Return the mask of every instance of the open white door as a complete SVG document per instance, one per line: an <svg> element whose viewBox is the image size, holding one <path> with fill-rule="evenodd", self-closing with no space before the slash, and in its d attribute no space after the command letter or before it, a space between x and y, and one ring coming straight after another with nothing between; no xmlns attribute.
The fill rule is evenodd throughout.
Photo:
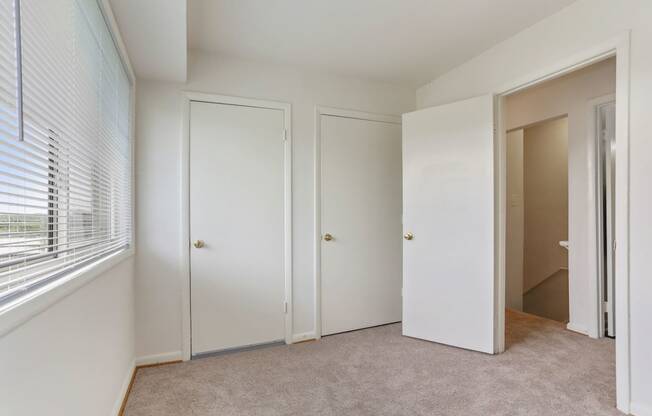
<svg viewBox="0 0 652 416"><path fill-rule="evenodd" d="M403 116L403 173L404 211L403 335L488 353L494 353L494 158L493 142L494 129L493 96L484 96L409 113Z"/></svg>

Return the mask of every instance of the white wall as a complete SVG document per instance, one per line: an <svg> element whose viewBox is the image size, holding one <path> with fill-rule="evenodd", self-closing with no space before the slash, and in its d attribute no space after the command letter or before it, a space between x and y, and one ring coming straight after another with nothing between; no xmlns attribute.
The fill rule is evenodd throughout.
<svg viewBox="0 0 652 416"><path fill-rule="evenodd" d="M115 266L15 329L0 339L0 414L13 416L56 415L67 416L116 415L132 373L134 361L134 262L132 257Z"/></svg>
<svg viewBox="0 0 652 416"><path fill-rule="evenodd" d="M137 266L137 354L143 362L178 358L181 350L181 293L182 277L180 267L180 205L181 91L186 90L288 102L292 104L293 142L293 202L294 334L314 336L314 212L314 113L316 105L321 105L379 113L398 115L414 109L415 90L409 88L305 71L294 68L219 57L191 51L189 65L189 81L184 85L138 80L137 135Z"/></svg>
<svg viewBox="0 0 652 416"><path fill-rule="evenodd" d="M506 84L526 77L558 62L565 60L585 50L631 30L630 91L630 273L631 357L631 401L633 414L652 415L652 337L649 318L652 314L652 280L649 276L652 269L652 195L649 179L652 175L652 141L649 136L652 126L649 103L652 92L652 3L648 0L581 0L509 39L419 89L417 93L418 107L431 106L481 94L492 93Z"/></svg>
<svg viewBox="0 0 652 416"><path fill-rule="evenodd" d="M180 360L181 313L180 248L179 234L180 220L180 197L179 193L180 173L179 167L181 124L181 103L179 92L181 88L171 84L155 83L139 80L137 84L136 132L136 243L137 247L136 264L136 357L164 354L157 358L152 357L149 361Z"/></svg>

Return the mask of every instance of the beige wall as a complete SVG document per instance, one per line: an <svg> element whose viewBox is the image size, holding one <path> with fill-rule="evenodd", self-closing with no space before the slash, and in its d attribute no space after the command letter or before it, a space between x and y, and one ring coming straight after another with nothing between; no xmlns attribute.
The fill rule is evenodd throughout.
<svg viewBox="0 0 652 416"><path fill-rule="evenodd" d="M565 322L568 317L568 273L564 270L565 279L556 279L556 283L546 285L546 289L540 293L529 293L527 300L524 294L552 276L558 275L561 269L567 269L567 251L557 243L568 238L568 170L567 159L568 127L567 118L563 117L528 127L507 132L507 167L506 288L506 304L508 308L525 311ZM547 314L541 315L540 310Z"/></svg>
<svg viewBox="0 0 652 416"><path fill-rule="evenodd" d="M523 310L523 272L524 248L523 244L524 236L524 207L523 160L523 129L507 132L507 154L506 161L507 177L506 192L508 200L506 210L507 223L506 228L506 306L512 309Z"/></svg>
<svg viewBox="0 0 652 416"><path fill-rule="evenodd" d="M568 251L559 245L559 241L568 240L568 118L563 118L545 122L524 129L523 152L524 214L524 235L523 292L530 290L563 268L568 268Z"/></svg>
<svg viewBox="0 0 652 416"><path fill-rule="evenodd" d="M543 317L565 323L568 319L568 270L560 270L528 292L523 295L523 311L527 313Z"/></svg>

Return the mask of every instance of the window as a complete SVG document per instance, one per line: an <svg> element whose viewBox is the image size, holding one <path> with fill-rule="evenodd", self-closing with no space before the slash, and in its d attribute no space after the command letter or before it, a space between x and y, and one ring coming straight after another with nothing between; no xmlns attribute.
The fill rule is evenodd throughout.
<svg viewBox="0 0 652 416"><path fill-rule="evenodd" d="M132 231L130 105L131 85L97 0L2 0L0 7L0 305L63 276L78 268L130 247Z"/></svg>

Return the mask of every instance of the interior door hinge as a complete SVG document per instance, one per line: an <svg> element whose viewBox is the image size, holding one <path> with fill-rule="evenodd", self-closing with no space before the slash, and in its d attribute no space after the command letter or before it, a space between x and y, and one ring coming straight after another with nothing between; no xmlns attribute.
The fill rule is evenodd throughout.
<svg viewBox="0 0 652 416"><path fill-rule="evenodd" d="M286 313L287 315L288 309L288 304L286 301L284 304L284 313Z"/></svg>
<svg viewBox="0 0 652 416"><path fill-rule="evenodd" d="M612 251L614 251L615 253L617 245L615 238L613 241L612 247Z"/></svg>
<svg viewBox="0 0 652 416"><path fill-rule="evenodd" d="M283 132L283 141L287 141L288 136L288 132L287 129L284 129Z"/></svg>

